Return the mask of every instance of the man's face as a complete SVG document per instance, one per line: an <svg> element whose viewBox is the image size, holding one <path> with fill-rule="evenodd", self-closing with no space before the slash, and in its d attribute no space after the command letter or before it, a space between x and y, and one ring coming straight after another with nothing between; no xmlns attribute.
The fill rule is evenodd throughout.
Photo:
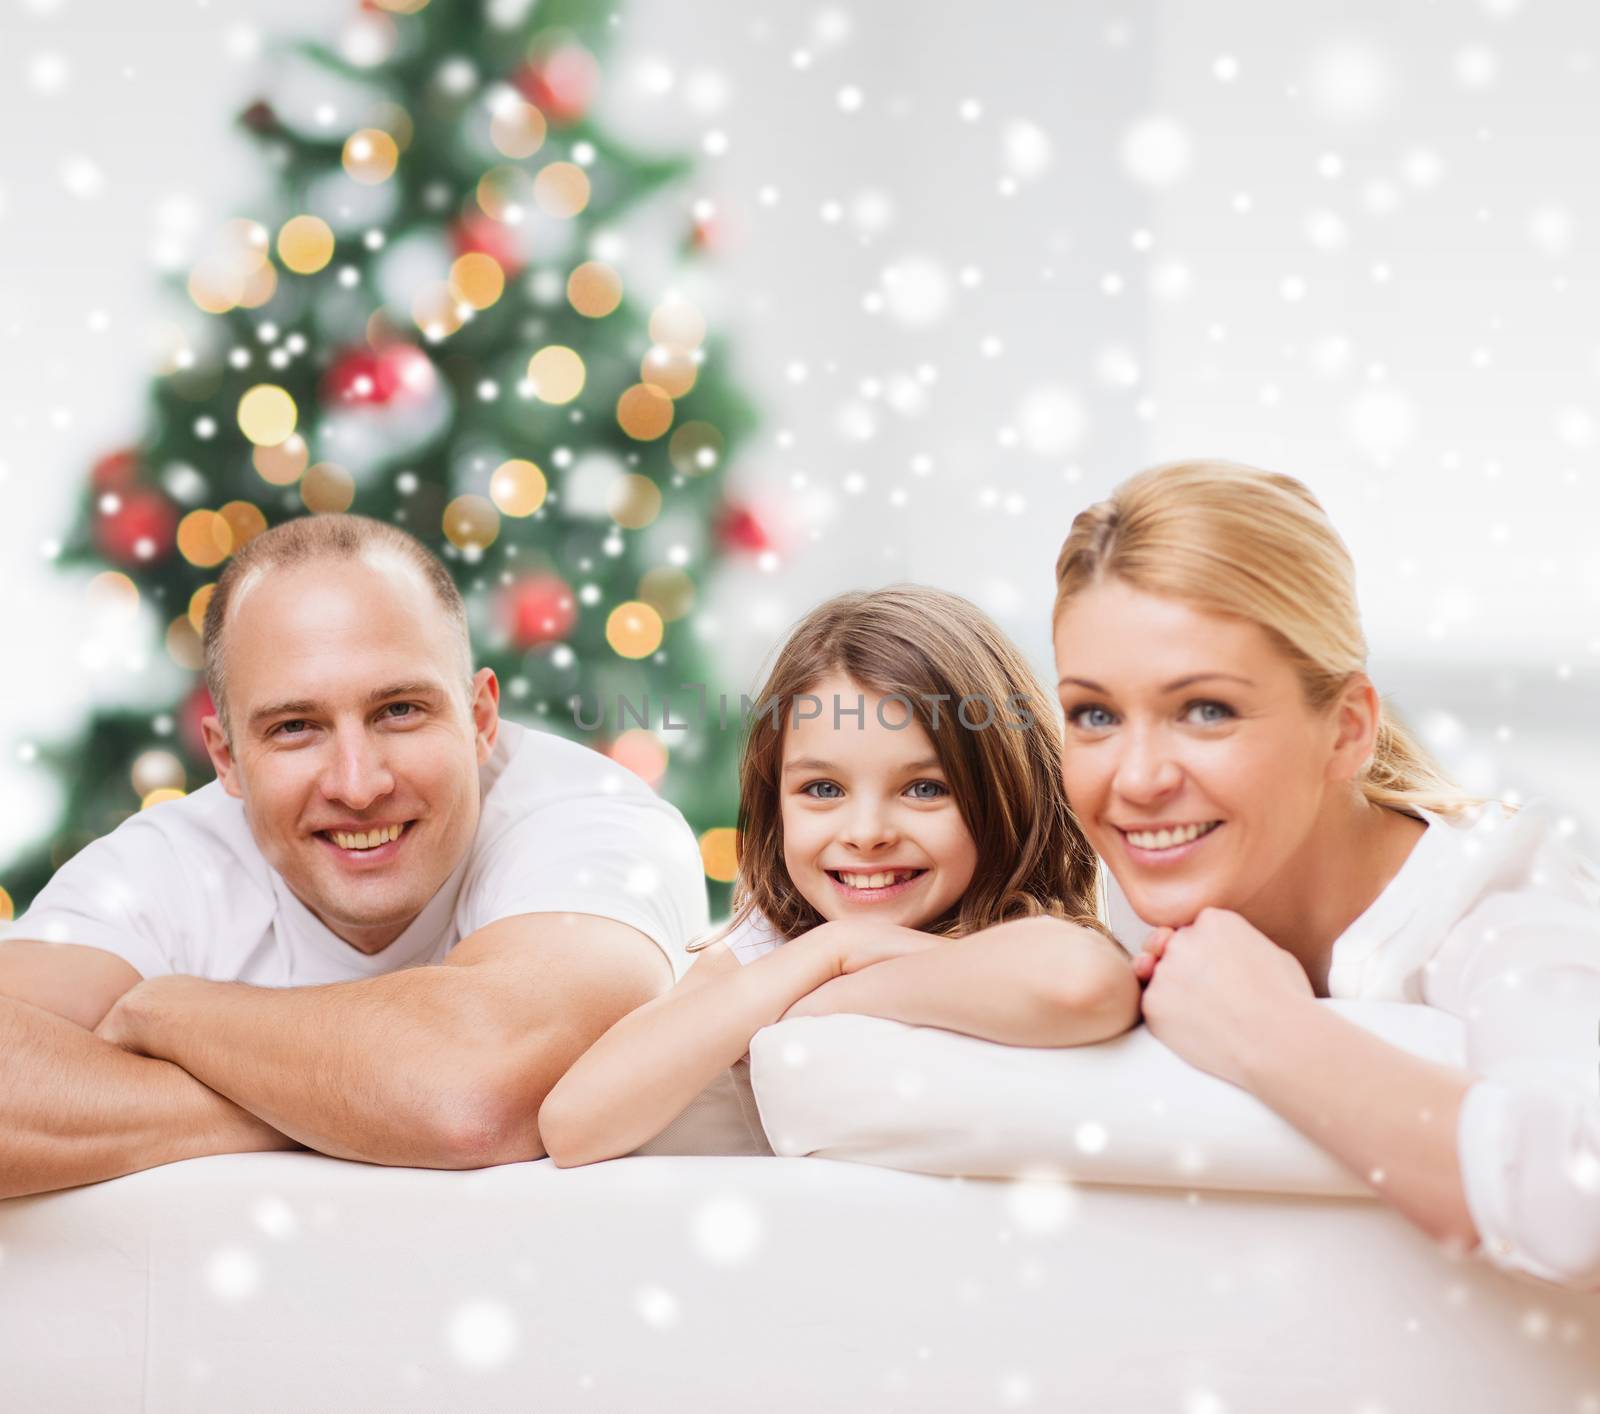
<svg viewBox="0 0 1600 1414"><path fill-rule="evenodd" d="M223 649L231 745L214 717L204 723L207 745L226 792L242 800L254 841L297 897L334 932L362 952L375 954L399 936L444 883L471 845L480 813L478 766L487 759L498 729L498 684L487 668L466 684L458 631L419 575L396 560L327 559L265 572L231 608Z"/></svg>

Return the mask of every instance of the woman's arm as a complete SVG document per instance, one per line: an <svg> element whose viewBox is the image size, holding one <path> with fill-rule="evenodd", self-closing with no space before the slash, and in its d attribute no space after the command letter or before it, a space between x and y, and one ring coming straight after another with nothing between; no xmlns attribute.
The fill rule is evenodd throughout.
<svg viewBox="0 0 1600 1414"><path fill-rule="evenodd" d="M1190 1063L1246 1089L1360 1177L1430 1237L1470 1251L1479 1237L1467 1206L1457 1153L1458 1116L1473 1076L1400 1051L1318 1003L1300 963L1236 914L1208 908L1187 928L1154 934L1137 971L1149 980L1143 999L1144 1017L1153 1034Z"/></svg>
<svg viewBox="0 0 1600 1414"><path fill-rule="evenodd" d="M786 1017L851 1012L946 1029L1010 1045L1044 1047L1078 1045L1106 1039L1130 1028L1139 1016L1139 987L1127 957L1116 944L1094 931L1052 917L1019 919L836 978L801 999L785 1013Z"/></svg>

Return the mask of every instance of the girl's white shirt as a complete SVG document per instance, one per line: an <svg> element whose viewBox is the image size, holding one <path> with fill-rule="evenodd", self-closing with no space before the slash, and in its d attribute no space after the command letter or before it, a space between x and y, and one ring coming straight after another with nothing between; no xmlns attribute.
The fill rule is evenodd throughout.
<svg viewBox="0 0 1600 1414"><path fill-rule="evenodd" d="M1464 1192L1487 1258L1498 1266L1581 1289L1600 1287L1600 875L1569 847L1566 829L1538 806L1511 813L1491 804L1469 820L1421 812L1428 827L1388 886L1333 944L1328 981L1330 997L1413 1002L1445 1010L1466 1024L1467 1069L1479 1078L1466 1095L1456 1136ZM1149 931L1107 876L1108 913L1112 930L1127 949L1136 951Z"/></svg>

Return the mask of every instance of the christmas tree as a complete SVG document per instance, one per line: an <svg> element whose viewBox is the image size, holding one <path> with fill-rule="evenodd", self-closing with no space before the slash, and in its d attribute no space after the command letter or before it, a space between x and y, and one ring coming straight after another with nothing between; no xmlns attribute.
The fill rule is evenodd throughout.
<svg viewBox="0 0 1600 1414"><path fill-rule="evenodd" d="M726 375L724 351L681 286L707 251L709 224L671 196L686 163L642 158L609 139L592 115L615 7L589 0L490 0L482 6L423 0L368 0L339 46L292 44L279 67L285 90L249 105L240 119L257 141L276 188L255 213L226 222L188 274L183 295L191 325L155 378L142 439L98 461L61 563L99 567L89 589L107 605L153 608L184 687L165 710L100 710L82 738L41 750L65 784L66 811L51 840L0 878L0 910L21 909L65 858L130 815L205 783L212 775L198 727L211 705L200 677L200 623L220 566L249 537L292 516L350 510L403 525L444 557L468 602L478 663L498 672L505 714L585 742L629 765L682 810L700 837L716 914L732 874L738 725L698 711L695 684L714 683L708 647L695 635L695 598L721 551L761 549L761 528L722 495L723 467L753 418ZM687 732L658 731L667 711Z"/></svg>

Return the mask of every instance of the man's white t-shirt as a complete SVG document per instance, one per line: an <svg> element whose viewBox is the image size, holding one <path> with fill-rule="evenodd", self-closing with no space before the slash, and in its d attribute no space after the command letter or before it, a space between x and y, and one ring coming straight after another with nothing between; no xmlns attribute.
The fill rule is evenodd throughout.
<svg viewBox="0 0 1600 1414"><path fill-rule="evenodd" d="M553 734L502 721L495 746L480 772L480 820L466 856L403 934L380 952L368 956L334 934L293 893L256 847L240 803L215 781L182 799L142 811L68 860L5 934L17 938L90 945L123 957L145 978L171 973L272 986L300 986L354 980L441 961L457 942L496 920L528 913L596 914L634 927L660 946L677 980L692 962L683 945L707 927L707 902L698 843L682 815L631 771L597 752Z"/></svg>
<svg viewBox="0 0 1600 1414"><path fill-rule="evenodd" d="M1579 1288L1600 1287L1600 879L1568 846L1549 814L1534 806L1511 814L1493 804L1469 822L1421 812L1428 826L1389 885L1333 944L1328 979L1330 997L1419 1003L1448 1012L1465 1023L1468 1069L1480 1078L1466 1095L1458 1126L1457 1149L1468 1206L1488 1259L1500 1266ZM1106 874L1110 928L1129 951L1138 950L1149 930Z"/></svg>

